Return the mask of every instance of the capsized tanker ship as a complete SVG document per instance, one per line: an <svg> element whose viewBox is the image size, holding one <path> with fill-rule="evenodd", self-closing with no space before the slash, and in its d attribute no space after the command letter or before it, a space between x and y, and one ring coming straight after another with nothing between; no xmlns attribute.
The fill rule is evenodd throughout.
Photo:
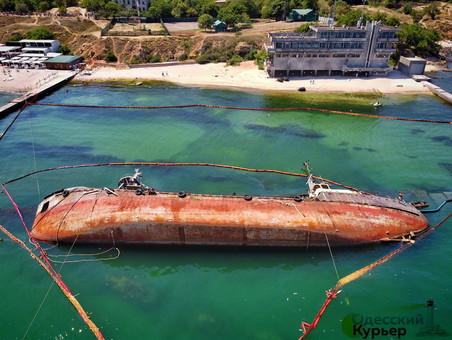
<svg viewBox="0 0 452 340"><path fill-rule="evenodd" d="M324 181L315 181L310 173L307 181L308 189L306 194L290 196L251 197L253 196L195 194L182 192L160 192L141 183L141 175L136 168L135 174L121 178L117 189L103 188L74 187L55 192L49 195L39 204L31 233L32 237L40 241L53 242L148 244L273 246L341 246L371 243L387 240L407 240L430 226L428 221L418 209L400 198L392 199L346 189L334 189Z"/></svg>

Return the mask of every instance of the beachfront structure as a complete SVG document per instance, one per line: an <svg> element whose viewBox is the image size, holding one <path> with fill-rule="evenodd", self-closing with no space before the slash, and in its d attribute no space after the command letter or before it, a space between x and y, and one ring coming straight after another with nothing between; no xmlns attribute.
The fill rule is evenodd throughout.
<svg viewBox="0 0 452 340"><path fill-rule="evenodd" d="M6 42L6 46L13 46L17 48L20 48L22 53L37 54L41 54L39 55L45 56L49 53L56 53L60 46L60 42L57 40L37 40L23 39L19 41L10 41Z"/></svg>
<svg viewBox="0 0 452 340"><path fill-rule="evenodd" d="M44 61L44 64L47 69L68 70L74 70L77 66L79 64L83 62L83 57L79 56L67 56L61 55Z"/></svg>
<svg viewBox="0 0 452 340"><path fill-rule="evenodd" d="M394 45L398 41L396 37L397 29L381 25L381 22L367 22L364 27L351 27L310 26L311 33L270 33L268 42L265 47L268 54L266 69L270 76L275 77L306 76L355 75L368 76L378 74L386 74L394 68L388 66L389 56L396 51Z"/></svg>
<svg viewBox="0 0 452 340"><path fill-rule="evenodd" d="M398 70L403 73L410 76L417 75L423 75L425 70L426 62L426 60L422 58L418 57L405 57L401 56L399 62L398 66Z"/></svg>
<svg viewBox="0 0 452 340"><path fill-rule="evenodd" d="M318 17L316 12L314 10L310 9L292 9L292 10L289 15L289 19L295 21L300 21L304 22L317 21Z"/></svg>
<svg viewBox="0 0 452 340"><path fill-rule="evenodd" d="M117 4L122 5L127 9L134 9L138 11L138 13L146 11L149 7L151 2L150 0L114 0Z"/></svg>

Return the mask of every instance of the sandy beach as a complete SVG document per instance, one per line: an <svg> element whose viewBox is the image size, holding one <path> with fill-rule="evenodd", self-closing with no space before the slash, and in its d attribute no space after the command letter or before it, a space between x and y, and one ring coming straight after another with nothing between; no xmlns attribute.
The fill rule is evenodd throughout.
<svg viewBox="0 0 452 340"><path fill-rule="evenodd" d="M307 77L291 78L290 81L279 82L274 78L269 78L266 72L258 69L252 61L243 62L238 66L228 66L224 63L213 63L202 65L194 63L186 64L153 64L147 67L136 67L121 69L117 69L113 66L96 67L91 74L81 73L74 79L81 81L132 80L140 81L151 80L166 81L185 86L231 88L253 91L282 91L291 92L296 91L301 87L305 87L307 92L331 92L356 93L361 92L382 94L399 93L411 94L416 93L431 93L422 83L417 82L395 70L385 77L317 77L313 78ZM2 68L0 82L0 91L13 92L26 92L37 87L47 79L69 71L10 69Z"/></svg>
<svg viewBox="0 0 452 340"><path fill-rule="evenodd" d="M185 86L214 87L262 91L296 91L301 87L305 87L307 92L338 92L351 93L355 92L386 93L430 93L428 89L419 83L397 71L392 71L387 77L318 77L312 78L308 77L290 78L290 81L279 82L274 78L269 78L265 70L259 70L251 60L236 66L228 66L224 63L196 64L186 64L170 65L160 64L156 66L122 69L117 70L113 67L102 67L95 69L91 75L79 75L75 78L81 81L134 79L138 81L145 80L155 80L166 81Z"/></svg>

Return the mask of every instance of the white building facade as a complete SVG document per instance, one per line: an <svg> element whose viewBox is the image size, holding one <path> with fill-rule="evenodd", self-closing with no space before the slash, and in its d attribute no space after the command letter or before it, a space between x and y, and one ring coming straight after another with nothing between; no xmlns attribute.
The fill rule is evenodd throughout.
<svg viewBox="0 0 452 340"><path fill-rule="evenodd" d="M368 76L378 74L386 74L394 68L388 66L389 56L396 51L394 45L398 40L396 36L397 29L390 27L382 26L380 22L367 22L365 27L345 27L311 26L312 33L270 33L266 49L268 53L266 68L271 77L309 76L354 75Z"/></svg>
<svg viewBox="0 0 452 340"><path fill-rule="evenodd" d="M134 9L138 11L140 13L147 10L149 8L151 0L113 0L120 5L122 5L127 9Z"/></svg>

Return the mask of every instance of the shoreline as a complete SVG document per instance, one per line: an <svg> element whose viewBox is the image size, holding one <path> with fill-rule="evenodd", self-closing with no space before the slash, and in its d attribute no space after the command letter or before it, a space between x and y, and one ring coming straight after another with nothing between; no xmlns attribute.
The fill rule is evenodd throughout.
<svg viewBox="0 0 452 340"><path fill-rule="evenodd" d="M237 66L228 66L224 63L198 64L194 63L170 64L161 63L143 67L135 67L118 69L114 66L101 66L94 69L91 74L79 73L72 82L128 81L137 83L145 81L163 81L182 86L208 88L227 89L251 92L292 93L306 94L311 93L345 93L356 94L361 93L379 96L387 94L432 94L427 87L395 70L391 72L386 76L358 77L336 76L328 77L324 76L314 77L291 77L289 81L278 82L276 78L270 78L264 70L259 70L253 61L246 61ZM21 94L32 86L37 88L41 80L56 72L55 70L34 70L18 69L8 70L3 67L3 76L0 82L0 91ZM306 92L297 91L302 87L306 88ZM56 71L64 73L72 71Z"/></svg>
<svg viewBox="0 0 452 340"><path fill-rule="evenodd" d="M280 93L287 92L291 93L298 92L299 87L304 87L306 92L357 93L369 93L377 95L388 94L432 94L429 90L422 84L402 74L396 70L384 77L348 77L344 76L328 77L291 77L290 81L278 82L276 78L270 78L264 70L259 70L253 61L246 61L237 66L228 66L224 63L196 64L181 64L171 65L159 64L154 66L140 67L134 67L127 69L117 69L108 66L95 69L91 75L85 75L79 74L74 81L134 81L138 82L147 80L154 81L164 81L183 86L192 87L219 88L258 92L275 92Z"/></svg>

